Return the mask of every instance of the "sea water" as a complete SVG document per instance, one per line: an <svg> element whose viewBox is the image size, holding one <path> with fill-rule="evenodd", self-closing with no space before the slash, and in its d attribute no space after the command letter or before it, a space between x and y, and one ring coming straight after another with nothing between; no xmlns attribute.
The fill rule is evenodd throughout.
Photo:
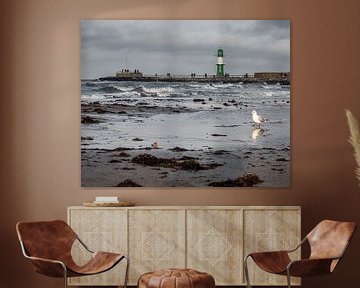
<svg viewBox="0 0 360 288"><path fill-rule="evenodd" d="M99 124L81 124L81 135L92 141L82 141L82 149L114 149L118 147L138 148L151 147L152 143L157 142L159 148L167 149L177 147L188 149L220 149L230 151L235 151L247 147L283 149L290 149L290 85L259 83L246 84L183 82L157 82L81 80L81 104L85 106L94 102L105 108L114 106L119 103L128 105L132 107L141 107L152 106L160 109L141 109L137 112L127 112L127 114L103 113L85 113L100 120ZM258 114L267 119L259 128L253 125L251 110L256 110ZM137 138L143 141L133 141Z"/></svg>

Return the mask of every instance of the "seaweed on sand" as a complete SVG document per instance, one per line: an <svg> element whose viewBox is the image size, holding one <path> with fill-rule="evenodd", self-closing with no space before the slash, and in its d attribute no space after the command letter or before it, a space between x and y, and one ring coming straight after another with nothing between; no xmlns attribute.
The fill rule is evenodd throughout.
<svg viewBox="0 0 360 288"><path fill-rule="evenodd" d="M136 183L129 179L127 179L121 182L114 186L117 187L141 187L143 186Z"/></svg>
<svg viewBox="0 0 360 288"><path fill-rule="evenodd" d="M172 158L159 158L155 156L148 154L141 154L134 157L131 162L137 164L139 164L145 166L157 167L170 168L182 170L191 170L195 171L211 169L216 167L219 165L202 165L197 161L193 159L179 160Z"/></svg>
<svg viewBox="0 0 360 288"><path fill-rule="evenodd" d="M217 187L251 187L263 182L258 176L258 175L251 173L246 173L235 179L228 179L224 181L215 182L211 182L208 186Z"/></svg>

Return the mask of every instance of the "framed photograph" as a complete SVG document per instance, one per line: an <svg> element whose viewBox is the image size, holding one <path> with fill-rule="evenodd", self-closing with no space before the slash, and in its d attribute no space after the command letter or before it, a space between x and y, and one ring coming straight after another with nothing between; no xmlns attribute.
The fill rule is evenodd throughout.
<svg viewBox="0 0 360 288"><path fill-rule="evenodd" d="M82 20L81 26L81 182L83 187L284 187L290 186L290 158L291 152L290 129L291 82L290 71L290 20Z"/></svg>

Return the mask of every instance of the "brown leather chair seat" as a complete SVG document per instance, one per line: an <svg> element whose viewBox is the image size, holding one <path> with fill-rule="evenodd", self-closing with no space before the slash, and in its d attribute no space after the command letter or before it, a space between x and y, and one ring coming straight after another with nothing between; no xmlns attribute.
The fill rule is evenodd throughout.
<svg viewBox="0 0 360 288"><path fill-rule="evenodd" d="M249 288L251 287L249 279L247 260L251 257L259 268L267 272L287 276L288 288L291 288L291 276L300 277L330 274L333 272L337 265L344 255L355 231L356 227L356 222L342 222L338 221L324 220L319 223L301 242L298 246L291 250L275 251L268 251L251 253L246 256L244 260L244 269L247 286ZM289 254L295 251L303 245L306 241L309 243L311 251L309 259L290 260Z"/></svg>
<svg viewBox="0 0 360 288"><path fill-rule="evenodd" d="M138 288L197 288L215 288L215 281L212 275L204 272L200 272L195 270L189 269L165 269L167 270L162 270L151 272L146 273L141 276L138 281Z"/></svg>
<svg viewBox="0 0 360 288"><path fill-rule="evenodd" d="M26 258L30 259L34 266L36 272L52 277L62 277L64 280L64 287L67 287L67 278L70 277L91 275L101 273L109 270L116 266L124 258L127 262L125 278L123 287L126 288L128 275L128 258L125 254L121 254L101 251L95 252L91 251L66 222L58 219L53 221L23 222L19 222L16 226L17 231L23 253ZM78 266L72 257L71 250L75 241L79 241L85 249L89 252L90 259L84 266Z"/></svg>

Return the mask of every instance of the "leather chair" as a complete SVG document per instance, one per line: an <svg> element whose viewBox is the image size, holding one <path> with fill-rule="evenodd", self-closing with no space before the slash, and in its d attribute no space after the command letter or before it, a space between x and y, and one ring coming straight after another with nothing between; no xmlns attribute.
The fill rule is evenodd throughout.
<svg viewBox="0 0 360 288"><path fill-rule="evenodd" d="M287 279L288 287L291 288L290 276L298 277L322 275L332 273L343 256L356 229L356 223L352 222L341 222L328 220L324 220L317 225L301 242L297 247L291 250L251 253L244 258L244 269L247 287L251 287L249 277L247 263L248 258L251 257L258 266L258 267L267 272L280 275L286 275ZM306 259L292 261L288 254L295 251L307 241L309 243L311 251L310 257Z"/></svg>
<svg viewBox="0 0 360 288"><path fill-rule="evenodd" d="M128 276L129 260L125 254L120 254L105 252L94 252L89 249L67 223L61 220L55 220L53 221L27 222L21 222L17 223L16 228L22 251L24 256L31 260L36 272L47 276L54 277L64 278L64 286L67 287L67 277L71 277L86 276L101 273L109 270L118 264L121 260L125 259L127 263L125 275L124 288L126 288ZM74 261L71 255L71 249L73 244L77 239L92 256L84 266L78 266Z"/></svg>

